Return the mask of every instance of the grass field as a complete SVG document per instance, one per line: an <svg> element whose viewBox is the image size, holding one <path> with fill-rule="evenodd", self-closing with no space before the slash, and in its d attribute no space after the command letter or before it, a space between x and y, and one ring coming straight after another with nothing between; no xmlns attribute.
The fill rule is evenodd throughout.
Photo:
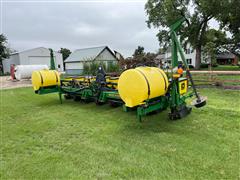
<svg viewBox="0 0 240 180"><path fill-rule="evenodd" d="M223 85L240 86L240 75L229 75L217 74L219 75L213 74L214 75L206 74L194 74L192 75L196 85L207 84L205 83L209 84L213 84L213 82L219 82L223 84Z"/></svg>
<svg viewBox="0 0 240 180"><path fill-rule="evenodd" d="M93 103L85 104L78 102L66 101L61 105L56 94L41 96L34 94L31 88L21 88L17 89L0 91L1 95L1 179L107 179L114 179L118 178L127 179L239 179L239 151L240 95L239 91L212 89L202 89L201 93L208 96L208 105L201 109L194 109L188 117L177 121L169 121L167 117L167 111L157 114L145 117L143 123L137 122L135 112L126 113L120 108L112 108L107 105L98 107Z"/></svg>
<svg viewBox="0 0 240 180"><path fill-rule="evenodd" d="M240 71L240 67L239 66L227 65L219 65L216 67L212 67L212 70L215 71ZM201 68L201 70L209 70L209 68Z"/></svg>

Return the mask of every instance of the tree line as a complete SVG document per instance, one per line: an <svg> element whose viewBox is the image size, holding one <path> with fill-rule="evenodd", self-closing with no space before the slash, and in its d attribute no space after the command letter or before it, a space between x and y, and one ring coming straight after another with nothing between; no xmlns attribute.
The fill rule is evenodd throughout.
<svg viewBox="0 0 240 180"><path fill-rule="evenodd" d="M205 45L209 50L211 54L213 50L216 50L220 45L237 56L239 59L240 55L240 10L240 0L148 0L145 6L145 8L147 15L147 24L150 29L152 27L160 29L157 35L161 48L167 48L170 44L170 36L168 27L172 24L177 20L181 18L185 18L185 22L178 33L182 42L185 42L185 46L189 42L193 48L196 49L196 69L200 68L202 49ZM219 25L219 29L211 29L209 22L214 19ZM230 37L225 36L228 31L231 34Z"/></svg>
<svg viewBox="0 0 240 180"><path fill-rule="evenodd" d="M185 18L185 21L177 34L186 48L188 42L196 51L196 69L200 68L202 52L203 50L213 59L219 48L223 48L240 58L240 0L148 0L145 5L145 9L147 16L147 24L149 28L155 27L159 29L157 36L161 51L164 52L170 45L169 26L177 20L181 18ZM143 47L139 46L135 51L132 57L127 59L129 61L120 61L120 64L124 64L126 66L133 66L139 63L152 64L154 57L154 53L145 53ZM2 66L2 60L9 57L11 50L7 45L7 39L2 33L0 36L0 71L3 71ZM68 48L62 48L58 51L63 54L63 61L72 53ZM214 29L208 25L211 20L213 20L219 24L219 29Z"/></svg>

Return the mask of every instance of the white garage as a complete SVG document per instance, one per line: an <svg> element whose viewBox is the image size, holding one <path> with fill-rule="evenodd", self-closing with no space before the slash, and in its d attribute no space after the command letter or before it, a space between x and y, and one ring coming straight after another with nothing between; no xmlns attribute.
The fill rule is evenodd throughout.
<svg viewBox="0 0 240 180"><path fill-rule="evenodd" d="M87 63L93 62L99 63L101 62L105 64L107 66L106 67L111 64L117 64L118 62L118 60L116 56L108 46L102 46L98 47L95 47L80 49L75 50L65 61L65 69L67 74L78 75L82 73L83 72L84 64Z"/></svg>
<svg viewBox="0 0 240 180"><path fill-rule="evenodd" d="M48 48L40 47L32 49L31 49L20 52L14 53L10 55L10 58L6 59L3 60L3 67L4 73L9 73L11 64L18 65L48 65L50 68L50 52ZM63 71L63 63L62 54L58 52L55 51L53 52L54 56L55 66L58 71Z"/></svg>

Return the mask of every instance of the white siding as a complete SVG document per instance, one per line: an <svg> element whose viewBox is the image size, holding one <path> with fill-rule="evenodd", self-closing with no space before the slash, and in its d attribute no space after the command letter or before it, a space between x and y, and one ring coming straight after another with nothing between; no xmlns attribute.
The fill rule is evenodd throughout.
<svg viewBox="0 0 240 180"><path fill-rule="evenodd" d="M183 53L185 53L185 57L187 61L190 60L191 60L191 63L188 64L191 65L195 67L196 61L195 62L196 54L196 50L191 47L190 44L187 44L186 51Z"/></svg>
<svg viewBox="0 0 240 180"><path fill-rule="evenodd" d="M111 63L111 62L116 64L118 62L115 56L113 56L106 48L96 59L97 62L104 62L107 68L108 67L109 63Z"/></svg>
<svg viewBox="0 0 240 180"><path fill-rule="evenodd" d="M187 48L185 49L188 49L186 53L184 50L185 59L187 60L191 60L191 63L188 65L191 65L195 67L196 62L195 59L196 54L196 50L191 47L190 44L187 44ZM167 60L171 61L172 56L170 48L164 55L163 63L164 62L168 61ZM182 61L179 51L178 54L178 61Z"/></svg>
<svg viewBox="0 0 240 180"><path fill-rule="evenodd" d="M45 48L36 48L34 49L22 52L19 53L20 60L20 64L22 65L26 65L43 64L43 65L45 64L49 66L50 68L50 53L49 49ZM60 71L63 71L63 65L62 54L60 53L54 52L54 56L55 64L56 69ZM57 67L60 66L60 68Z"/></svg>
<svg viewBox="0 0 240 180"><path fill-rule="evenodd" d="M63 58L61 53L55 52L54 51L54 56L56 69L58 69L58 71L64 71L63 62ZM59 67L60 65L60 69Z"/></svg>
<svg viewBox="0 0 240 180"><path fill-rule="evenodd" d="M95 59L98 61L102 60L105 61L116 61L117 63L117 59L106 49Z"/></svg>
<svg viewBox="0 0 240 180"><path fill-rule="evenodd" d="M38 65L48 65L49 68L50 66L50 56L29 56L27 61L24 61L24 64L29 65L27 64Z"/></svg>
<svg viewBox="0 0 240 180"><path fill-rule="evenodd" d="M95 59L94 62L99 63L101 62L106 64L106 66L107 66L112 63L116 63L115 64L118 62L116 57L111 53L109 51L106 47ZM75 62L66 62L65 60L65 69L67 74L78 74L82 73L83 69L83 63L87 63L83 61L85 60L83 59ZM80 52L80 50L77 51L79 51L77 54L75 51L75 55L70 55L75 58L71 60L77 59L81 59L79 57L83 56ZM87 53L84 50L82 53L86 56ZM86 50L87 52L90 50ZM88 53L91 54L91 52ZM88 60L87 64L89 62ZM87 59L89 58L84 58Z"/></svg>
<svg viewBox="0 0 240 180"><path fill-rule="evenodd" d="M66 70L71 69L83 69L83 63L79 62L70 62L72 63L69 62L64 64L66 65L65 66Z"/></svg>
<svg viewBox="0 0 240 180"><path fill-rule="evenodd" d="M66 63L65 64L66 74L79 75L83 72L83 63L81 62L68 62Z"/></svg>
<svg viewBox="0 0 240 180"><path fill-rule="evenodd" d="M46 65L50 66L50 53L49 49L41 47L39 48L37 48L21 52L11 55L9 59L7 59L3 60L3 63L4 73L10 72L10 66L11 64L20 65L36 65L34 64L41 65ZM63 71L63 63L62 54L57 52L54 52L54 57L56 69L59 71ZM60 68L57 67L61 66L60 67Z"/></svg>

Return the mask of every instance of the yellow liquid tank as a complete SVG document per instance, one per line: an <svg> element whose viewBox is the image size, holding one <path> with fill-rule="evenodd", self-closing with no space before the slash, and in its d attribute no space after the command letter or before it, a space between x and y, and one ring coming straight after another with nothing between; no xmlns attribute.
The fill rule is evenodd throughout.
<svg viewBox="0 0 240 180"><path fill-rule="evenodd" d="M34 71L32 74L32 81L33 89L36 91L40 89L42 87L46 87L60 85L60 77L58 72L54 70L41 70L39 71Z"/></svg>
<svg viewBox="0 0 240 180"><path fill-rule="evenodd" d="M168 79L164 71L158 68L154 67L137 67L139 68L131 69L127 70L123 72L119 78L118 85L118 91L121 98L125 103L126 107L132 107L140 105L146 100L165 95L168 89L168 85L169 85Z"/></svg>

